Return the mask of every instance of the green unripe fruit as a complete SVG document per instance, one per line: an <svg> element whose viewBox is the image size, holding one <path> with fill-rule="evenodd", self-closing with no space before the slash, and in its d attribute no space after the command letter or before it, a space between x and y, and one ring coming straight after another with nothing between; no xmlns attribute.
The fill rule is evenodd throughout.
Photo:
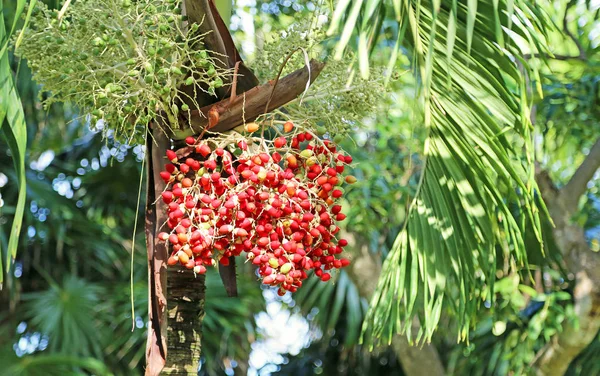
<svg viewBox="0 0 600 376"><path fill-rule="evenodd" d="M185 83L187 86L191 86L194 82L194 78L191 76L186 79Z"/></svg>
<svg viewBox="0 0 600 376"><path fill-rule="evenodd" d="M145 62L143 65L143 66L147 73L152 74L154 71L154 69L151 63L149 62Z"/></svg>
<svg viewBox="0 0 600 376"><path fill-rule="evenodd" d="M93 39L92 43L93 45L98 47L106 45L103 39L99 37L97 37Z"/></svg>
<svg viewBox="0 0 600 376"><path fill-rule="evenodd" d="M134 65L136 64L136 60L132 58L131 58L127 60L126 64L129 65Z"/></svg>
<svg viewBox="0 0 600 376"><path fill-rule="evenodd" d="M344 139L344 138L341 134L337 134L333 139L333 141L337 144L341 143Z"/></svg>
<svg viewBox="0 0 600 376"><path fill-rule="evenodd" d="M189 111L190 107L189 109L189 105L185 104L184 103L181 107L181 110L184 111Z"/></svg>
<svg viewBox="0 0 600 376"><path fill-rule="evenodd" d="M178 75L183 75L183 73L181 69L178 67L174 66L171 68L171 72Z"/></svg>
<svg viewBox="0 0 600 376"><path fill-rule="evenodd" d="M320 136L321 136L325 135L327 131L325 127L321 126L317 126L316 129L317 134Z"/></svg>
<svg viewBox="0 0 600 376"><path fill-rule="evenodd" d="M216 74L216 68L215 70L214 66L210 66L207 70L206 72L208 74L206 75L213 76Z"/></svg>
<svg viewBox="0 0 600 376"><path fill-rule="evenodd" d="M154 80L154 75L152 74L148 74L144 77L144 81L147 83L152 83Z"/></svg>
<svg viewBox="0 0 600 376"><path fill-rule="evenodd" d="M215 88L219 88L223 86L223 82L221 78L217 78L213 81L212 81L210 85Z"/></svg>
<svg viewBox="0 0 600 376"><path fill-rule="evenodd" d="M137 70L130 70L128 73L129 76L131 77L135 77L139 76L140 72Z"/></svg>

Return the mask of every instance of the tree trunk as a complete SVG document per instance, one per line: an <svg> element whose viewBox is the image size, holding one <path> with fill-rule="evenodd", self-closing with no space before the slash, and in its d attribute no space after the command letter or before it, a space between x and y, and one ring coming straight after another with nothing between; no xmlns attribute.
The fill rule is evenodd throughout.
<svg viewBox="0 0 600 376"><path fill-rule="evenodd" d="M575 276L575 286L573 295L574 303L574 310L578 320L578 327L573 326L570 321L565 321L562 332L553 337L551 341L538 353L534 366L537 374L547 376L557 376L564 375L572 361L593 341L600 329L600 254L591 250L586 240L583 228L572 221L571 217L577 209L578 198L585 192L585 186L600 164L600 157L589 167L588 178L582 178L582 173L590 159L588 158L582 165L569 184L559 191L554 185L546 172L538 172L536 179L555 225L553 232L555 242L560 249L567 267ZM600 155L600 140L594 148ZM594 157L592 151L588 157ZM578 179L579 183L575 184Z"/></svg>
<svg viewBox="0 0 600 376"><path fill-rule="evenodd" d="M178 268L170 268L167 273L168 328L167 332L168 344L167 350L168 354L167 361L163 373L167 375L198 375L198 363L201 352L201 330L204 313L205 291L205 275L196 276L188 270L182 270Z"/></svg>
<svg viewBox="0 0 600 376"><path fill-rule="evenodd" d="M148 161L146 170L147 190L146 199L145 222L146 245L148 254L149 310L149 319L148 336L146 350L146 376L152 376L159 375L165 363L166 355L166 280L167 276L166 269L168 253L164 242L160 241L157 236L166 220L166 211L162 200L157 200L166 186L160 175L163 165L162 160L170 143L166 136L159 128L155 127L148 132L146 143L146 157Z"/></svg>
<svg viewBox="0 0 600 376"><path fill-rule="evenodd" d="M392 347L400 362L405 375L410 376L441 376L445 375L445 368L434 345L425 345L421 347L411 345L406 337L402 335L395 335L392 340ZM356 251L353 255L352 262L349 267L345 269L351 279L355 284L361 297L368 299L372 297L376 289L379 276L381 273L382 262L379 256L370 252L368 246L354 239L354 248ZM412 325L417 327L412 331L417 333L419 324L416 320ZM353 239L354 237L346 234L346 238Z"/></svg>

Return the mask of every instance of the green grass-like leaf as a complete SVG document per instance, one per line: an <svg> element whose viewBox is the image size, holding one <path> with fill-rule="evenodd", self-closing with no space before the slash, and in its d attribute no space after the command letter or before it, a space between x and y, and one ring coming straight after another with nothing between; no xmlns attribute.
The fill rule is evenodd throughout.
<svg viewBox="0 0 600 376"><path fill-rule="evenodd" d="M0 130L6 139L12 154L14 165L18 176L19 192L6 253L5 270L7 273L16 255L23 218L26 194L25 161L25 157L27 138L27 130L22 105L14 84L7 54L3 47L0 57ZM3 17L0 17L0 43L7 43L9 35L7 35ZM24 1L19 0L11 33L14 29L16 22L24 8ZM2 257L0 257L0 288L1 288L4 274ZM3 2L0 0L0 15L3 8ZM7 125L3 126L6 119Z"/></svg>

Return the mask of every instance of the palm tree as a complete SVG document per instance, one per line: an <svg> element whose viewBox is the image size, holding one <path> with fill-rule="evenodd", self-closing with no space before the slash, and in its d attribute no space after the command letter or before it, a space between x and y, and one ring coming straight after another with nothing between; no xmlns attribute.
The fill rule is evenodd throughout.
<svg viewBox="0 0 600 376"><path fill-rule="evenodd" d="M444 373L443 358L430 346L425 352L412 348L395 332L407 330L409 339L414 339L414 326L419 330L417 339L430 340L442 321L446 323L448 311L455 324L454 337L466 339L472 326L486 316L482 311L484 304L496 305L505 301L493 287L514 276L527 278L533 265L548 268L541 257L543 248L550 255L553 248L563 254L567 267L578 274L574 295L575 309L587 336L575 335L571 321L561 321L537 359L536 368L563 374L567 366L596 336L599 323L593 317L597 304L593 286L599 285L595 275L597 254L591 252L580 225L575 225L570 219L577 211L577 202L598 166L597 152L600 148L594 145L571 179L559 190L541 169L535 170L532 136L539 127L538 119L531 120L530 98L541 89L543 83L536 60L554 58L546 41L557 31L545 9L526 1L406 1L389 4L382 1L340 1L333 15L330 32L334 33L343 21L336 54L340 57L348 44L356 48L359 73L364 77L368 75L369 55L385 42L379 31L392 32L395 46L388 64L390 74L397 65L400 50L407 55L420 88L419 99L423 101L424 146L422 159L409 158L403 183L413 182L405 210L399 204L395 208L407 216L395 220L399 234L394 243L381 248L389 249L377 286L373 283L379 272L350 269L348 275L354 284L342 273L335 292L335 302L322 326L331 328L344 316L349 338L356 340L362 316L357 293L365 298L373 298L370 310L366 313L364 337L368 344L392 343L406 374L417 374L425 361L438 373ZM19 155L16 176L24 177L24 120L9 114L10 128L2 127L7 136L14 156ZM383 257L364 251L368 240L357 235L355 265L373 265L375 271ZM194 368L189 349L192 344L198 350L199 333L191 331L191 324L176 330L194 333L182 349L182 363L192 374ZM24 199L20 199L15 211L15 229L6 249L14 255ZM581 60L591 53L592 47L583 45L566 26L564 34L579 49L574 60ZM127 225L136 217L134 207L127 218L98 209L95 219L110 218ZM77 284L76 279L62 284L49 277L50 293L59 294L62 288ZM11 89L10 70L4 70L3 88ZM11 93L11 111L19 107L18 98ZM201 287L191 301L205 301ZM395 237L388 227L375 236ZM120 203L138 202L134 193ZM193 302L192 315L204 309ZM540 191L548 204L548 213L539 197ZM106 239L122 243L127 236ZM547 224L550 217L554 220L554 230ZM323 296L334 296L331 291L322 291ZM156 218L149 223L155 232ZM104 248L109 255L112 245ZM94 302L92 294L85 298ZM136 186L135 181L125 186Z"/></svg>
<svg viewBox="0 0 600 376"><path fill-rule="evenodd" d="M598 254L591 252L581 227L570 220L589 181L599 166L595 145L561 191L534 164L530 102L525 98L533 92L540 92L542 82L536 64L529 65L529 59L580 59L587 54L566 21L573 1L564 8L564 37L577 47L577 54L556 56L549 51L545 36L556 30L544 9L529 2L395 2L393 8L382 1L367 2L339 2L329 32L334 32L345 18L337 48L338 55L348 44L355 29L360 71L366 73L369 53L379 40L379 21L392 12L397 22L397 41L389 64L393 66L400 46L408 48L405 52L412 61L414 72L423 84L424 122L428 133L425 139L424 164L405 225L386 259L364 328L367 342L390 342L396 332L407 331L410 338L413 319L418 314L420 329L417 338L430 339L438 326L443 307L451 310L458 321L458 339L466 338L474 316L485 300L494 301L493 289L499 262L509 262L504 275L528 273L528 260L539 259L541 244L555 241L570 270L577 274L574 294L575 306L584 334L577 334L570 321L565 321L561 331L539 354L535 366L545 374L563 374L571 362L596 336L600 322L594 315L598 303L594 287L599 285L596 274ZM554 236L541 229L549 216L554 222ZM541 194L549 204L549 214L536 196ZM405 370L410 366L410 355L401 361ZM436 364L436 358L433 354L427 364Z"/></svg>

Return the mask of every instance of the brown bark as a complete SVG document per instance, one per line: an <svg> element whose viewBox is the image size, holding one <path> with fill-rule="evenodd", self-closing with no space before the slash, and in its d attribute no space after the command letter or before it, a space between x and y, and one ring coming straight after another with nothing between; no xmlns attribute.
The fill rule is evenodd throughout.
<svg viewBox="0 0 600 376"><path fill-rule="evenodd" d="M219 122L210 130L216 132L226 132L246 122L251 122L259 116L280 107L297 98L305 89L308 82L312 83L319 75L325 64L311 59L309 69L306 66L284 77L277 82L272 80L265 84L251 89L235 97L232 101L228 98L214 104L209 105L193 111L190 119L191 129L171 136L178 139L182 139L192 134L198 134L204 131L208 124L208 112L215 107L219 114Z"/></svg>
<svg viewBox="0 0 600 376"><path fill-rule="evenodd" d="M205 291L205 275L196 276L188 270L184 270L177 267L170 267L168 271L167 285L168 317L169 322L167 334L168 338L168 355L166 364L163 370L164 375L198 375L198 362L201 352L201 330L204 313Z"/></svg>
<svg viewBox="0 0 600 376"><path fill-rule="evenodd" d="M445 368L434 345L412 346L404 335L396 335L392 340L392 347L400 362L405 375L412 376L441 376L445 375ZM366 244L361 244L360 240L354 239L354 252L352 262L345 270L355 284L361 297L370 299L376 290L378 278L381 273L382 262L379 255L372 253ZM413 332L418 332L419 323L416 320L413 324L414 328ZM346 235L346 238L351 239L355 237Z"/></svg>
<svg viewBox="0 0 600 376"><path fill-rule="evenodd" d="M167 333L166 308L166 262L168 255L164 242L160 242L157 237L162 225L166 220L166 212L162 200L157 200L166 186L159 174L163 167L162 161L169 144L169 140L156 126L148 136L146 144L147 150L147 188L145 221L146 244L148 253L149 281L149 324L146 352L146 376L159 375L166 361L166 337Z"/></svg>
<svg viewBox="0 0 600 376"><path fill-rule="evenodd" d="M564 375L572 361L593 341L600 329L600 253L593 252L589 247L584 234L584 229L575 223L571 219L576 209L576 203L584 192L588 181L600 165L600 159L594 150L598 149L598 141L588 156L569 183L563 189L559 190L555 187L547 173L539 170L536 179L555 225L553 232L554 240L561 251L568 269L573 272L575 277L574 302L574 310L578 319L578 328L572 325L571 321L564 322L562 332L553 337L551 341L538 353L534 366L538 375L558 376Z"/></svg>

